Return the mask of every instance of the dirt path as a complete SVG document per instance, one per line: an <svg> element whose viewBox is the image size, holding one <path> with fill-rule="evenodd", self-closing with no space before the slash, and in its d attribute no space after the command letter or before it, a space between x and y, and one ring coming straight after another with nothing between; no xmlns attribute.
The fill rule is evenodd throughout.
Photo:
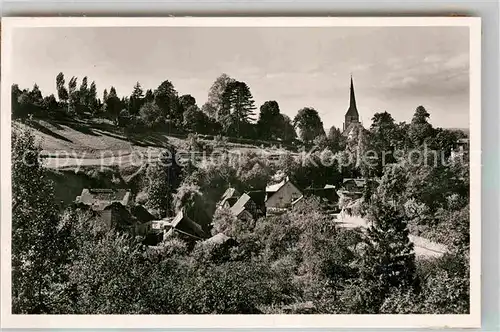
<svg viewBox="0 0 500 332"><path fill-rule="evenodd" d="M411 235L410 234L409 238L414 245L415 254L418 256L427 257L439 257L443 255L447 250L446 246L442 244L434 242L422 237ZM366 228L367 224L365 220L361 217L345 216L343 218L340 214L336 214L336 221L341 227L350 228L357 228L361 227Z"/></svg>

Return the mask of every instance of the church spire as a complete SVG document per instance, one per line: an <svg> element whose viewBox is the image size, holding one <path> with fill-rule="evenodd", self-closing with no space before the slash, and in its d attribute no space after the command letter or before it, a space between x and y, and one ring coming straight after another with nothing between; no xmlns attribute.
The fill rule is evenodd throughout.
<svg viewBox="0 0 500 332"><path fill-rule="evenodd" d="M359 117L359 116L356 104L354 88L352 76L351 74L350 89L350 103L349 108L346 114L346 118L346 122L350 122L353 120L358 121ZM348 116L350 120L350 121L347 120Z"/></svg>
<svg viewBox="0 0 500 332"><path fill-rule="evenodd" d="M349 109L352 109L356 111L356 115L357 114L357 110L355 96L353 81L352 75L351 73L350 90L350 105Z"/></svg>
<svg viewBox="0 0 500 332"><path fill-rule="evenodd" d="M356 104L354 88L353 79L351 73L350 88L350 102L349 107L345 115L345 119L344 126L343 125L344 132L349 128L352 123L359 123L359 115Z"/></svg>

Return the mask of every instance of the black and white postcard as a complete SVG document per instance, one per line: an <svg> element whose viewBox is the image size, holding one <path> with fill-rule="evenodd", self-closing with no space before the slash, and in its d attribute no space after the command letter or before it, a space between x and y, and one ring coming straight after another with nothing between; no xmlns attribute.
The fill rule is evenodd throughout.
<svg viewBox="0 0 500 332"><path fill-rule="evenodd" d="M4 18L2 22L1 203L1 327L103 328L260 327L480 327L480 155L481 147L480 58L481 36L480 19L471 17L341 18Z"/></svg>

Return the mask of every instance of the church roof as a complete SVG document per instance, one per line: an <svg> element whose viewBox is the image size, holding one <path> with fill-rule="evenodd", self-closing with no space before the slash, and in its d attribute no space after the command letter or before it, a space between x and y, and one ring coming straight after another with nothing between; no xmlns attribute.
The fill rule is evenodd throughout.
<svg viewBox="0 0 500 332"><path fill-rule="evenodd" d="M346 114L346 116L350 116L359 117L359 116L356 104L355 95L354 89L352 76L351 76L350 95L350 105L348 110Z"/></svg>

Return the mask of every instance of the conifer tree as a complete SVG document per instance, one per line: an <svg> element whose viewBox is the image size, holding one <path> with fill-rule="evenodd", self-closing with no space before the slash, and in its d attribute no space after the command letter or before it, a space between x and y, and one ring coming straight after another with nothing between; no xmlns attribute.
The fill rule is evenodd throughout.
<svg viewBox="0 0 500 332"><path fill-rule="evenodd" d="M256 114L252 111L256 109L253 97L247 84L239 81L235 81L228 84L222 96L222 112L223 116L221 120L226 130L233 134L240 136L245 136L247 126L250 122L256 120L252 117Z"/></svg>
<svg viewBox="0 0 500 332"><path fill-rule="evenodd" d="M390 290L394 288L401 289L408 291L417 289L417 280L415 270L415 257L413 246L408 237L409 233L402 210L388 202L382 200L379 195L373 195L368 215L369 226L364 236L365 250L361 258L360 279L366 292L363 311L367 313L377 313Z"/></svg>

